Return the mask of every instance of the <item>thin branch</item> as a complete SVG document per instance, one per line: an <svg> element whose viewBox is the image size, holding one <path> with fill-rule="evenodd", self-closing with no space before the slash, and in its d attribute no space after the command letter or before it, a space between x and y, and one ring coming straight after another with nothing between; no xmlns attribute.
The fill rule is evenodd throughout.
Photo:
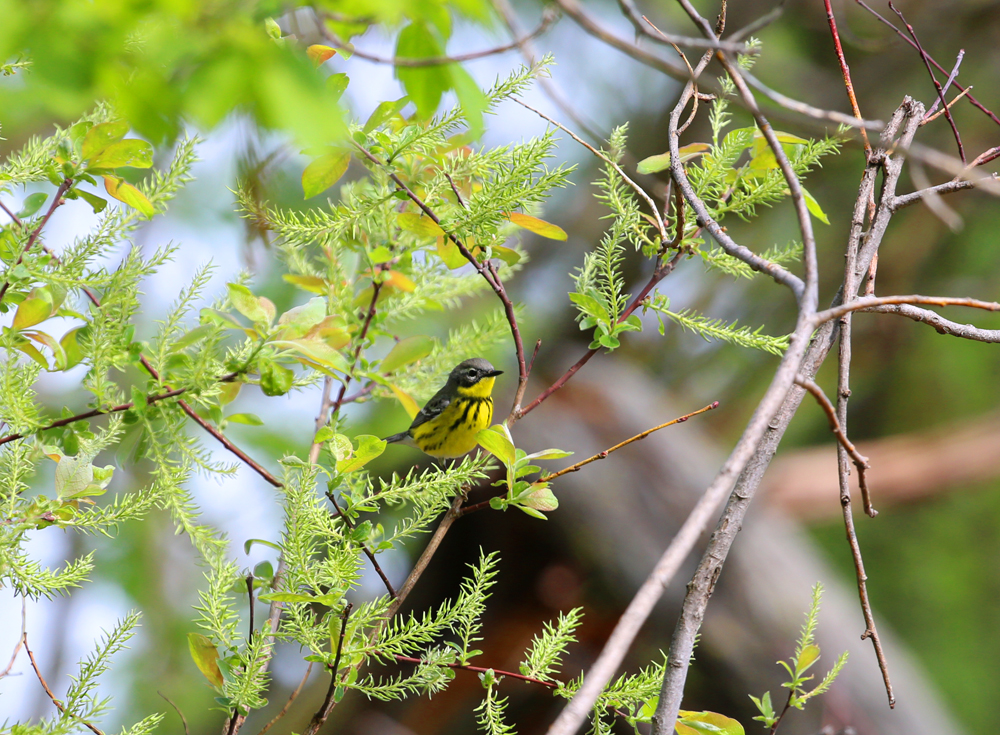
<svg viewBox="0 0 1000 735"><path fill-rule="evenodd" d="M9 675L22 647L24 646L26 639L26 598L22 596L21 623L21 628L17 644L12 653L10 661L4 670L0 674L0 679Z"/></svg>
<svg viewBox="0 0 1000 735"><path fill-rule="evenodd" d="M497 676L507 677L543 686L550 689L554 689L558 688L560 684L556 682L547 681L517 673L491 668L474 666L466 664L452 663L442 663L441 666L457 670L462 670L479 673L485 673L492 670ZM427 663L419 658L405 656L397 654L393 656L396 661L417 664Z"/></svg>
<svg viewBox="0 0 1000 735"><path fill-rule="evenodd" d="M855 0L855 2L866 10L884 24L894 31L915 50L919 47L902 31L864 2L864 0ZM974 97L970 94L966 94L969 102L986 114L996 123L1000 126L1000 118L990 110L984 106ZM942 66L927 53L924 58L942 73L947 74L949 71ZM968 92L968 88L963 87L956 81L952 79L952 86L956 87L960 92Z"/></svg>
<svg viewBox="0 0 1000 735"><path fill-rule="evenodd" d="M350 51L351 56L375 63L407 68L439 66L466 62L507 52L516 48L538 37L548 30L559 18L559 13L548 7L543 13L540 24L531 32L509 43L488 49L451 56L420 58L383 57L360 50L351 44L346 42L334 33L324 24L319 24L323 35L336 48ZM329 16L326 12L320 11L320 15Z"/></svg>
<svg viewBox="0 0 1000 735"><path fill-rule="evenodd" d="M960 157L963 163L967 162L960 134L949 109L944 94L944 89L936 78L928 58L913 28L905 19L901 11L896 8L890 0L888 5L897 15L906 27L918 51L937 92L938 99L944 106L944 112L955 137Z"/></svg>
<svg viewBox="0 0 1000 735"><path fill-rule="evenodd" d="M307 669L295 690L290 695L285 704L276 716L269 721L261 730L257 735L263 735L276 723L285 715L290 707L301 691L309 677L313 666L313 662L309 662Z"/></svg>
<svg viewBox="0 0 1000 735"><path fill-rule="evenodd" d="M541 477L539 481L549 481L566 474L578 471L583 467L593 462L607 458L612 453L634 442L642 440L651 434L661 429L685 422L692 417L705 413L718 407L720 402L716 401L709 405L680 417L651 428L577 463L551 474Z"/></svg>
<svg viewBox="0 0 1000 735"><path fill-rule="evenodd" d="M983 301L970 298L943 297L916 295L895 295L897 296L877 297L873 296L860 298L850 302L816 313L813 318L816 325L838 318L853 311L864 310L885 305L902 304L922 304L944 306L962 306L990 311L1000 311L1000 303Z"/></svg>
<svg viewBox="0 0 1000 735"><path fill-rule="evenodd" d="M512 333L518 367L519 387L527 382L527 368L522 340L513 303L508 295L495 267L489 262L484 263L479 261L462 241L452 233L446 233L449 240L453 242L462 254L488 283L503 305L506 317ZM397 187L402 191L440 228L441 220L431 208L400 179L398 175L390 169L388 165L362 146L355 144L356 149L370 161L384 170ZM507 420L512 423L520 414L520 406L514 404Z"/></svg>
<svg viewBox="0 0 1000 735"><path fill-rule="evenodd" d="M331 669L331 681L323 703L320 708L314 715L305 731L305 735L315 735L327 720L331 711L336 704L335 698L343 646L349 617L353 607L353 603L348 602L341 615L342 622L337 644L334 663Z"/></svg>
<svg viewBox="0 0 1000 735"><path fill-rule="evenodd" d="M683 36L664 32L657 29L656 33L652 33L644 26L643 21L649 22L645 17L641 15L632 0L618 0L618 4L623 13L632 24L638 35L666 45L705 49L703 48L720 49L733 53L746 53L751 50L744 44L729 40L725 41Z"/></svg>
<svg viewBox="0 0 1000 735"><path fill-rule="evenodd" d="M959 191L968 189L975 188L977 182L966 180L952 180L926 189L922 189L902 196L895 197L889 206L894 213L921 200L928 196L932 192L938 195L948 194Z"/></svg>
<svg viewBox="0 0 1000 735"><path fill-rule="evenodd" d="M34 656L28 644L27 632L22 635L23 646L29 657L31 664L42 687L60 713L76 719L90 730L96 735L104 735L103 732L92 724L66 711L65 707L61 701L57 699L44 678L38 666Z"/></svg>
<svg viewBox="0 0 1000 735"><path fill-rule="evenodd" d="M8 268L7 273L22 263L24 257L30 250L38 238L42 230L54 212L64 201L63 196L73 183L73 179L67 178L60 184L48 209L30 236L25 246L14 263ZM0 302L2 302L10 284L6 274L0 290ZM22 222L9 210L5 206L4 209L16 224L20 226Z"/></svg>
<svg viewBox="0 0 1000 735"><path fill-rule="evenodd" d="M383 620L388 621L398 612L407 597L427 567L454 521L461 515L461 508L466 496L465 488L462 488L443 517L433 535L404 582L396 597L385 613Z"/></svg>
<svg viewBox="0 0 1000 735"><path fill-rule="evenodd" d="M945 319L933 311L908 305L883 305L863 310L870 312L900 315L921 323L925 323L933 327L938 333L986 343L1000 343L1000 330L993 330L981 329L969 324L962 324Z"/></svg>
<svg viewBox="0 0 1000 735"><path fill-rule="evenodd" d="M943 115L946 110L942 109L924 118L919 125L923 126ZM963 97L967 95L972 86L970 85L968 88L954 97L951 102L948 103L947 108L949 110Z"/></svg>
<svg viewBox="0 0 1000 735"><path fill-rule="evenodd" d="M560 129L569 135L578 143L585 147L593 154L612 167L618 174L647 204L650 208L656 221L658 230L661 238L661 243L669 240L664 223L659 213L659 209L650 196L622 170L620 166L606 155L583 140L569 129L520 99L513 97L514 101Z"/></svg>
<svg viewBox="0 0 1000 735"><path fill-rule="evenodd" d="M386 588L392 598L395 599L397 595L396 591L383 571L377 561L375 555L365 543L361 543L361 547L373 566ZM335 494L331 491L326 491L326 495L333 505L338 516L342 519L349 529L354 530L355 526L348 516L344 513L337 502Z"/></svg>
<svg viewBox="0 0 1000 735"><path fill-rule="evenodd" d="M859 477L859 482L866 513L873 518L879 513L873 508L870 498L870 493L867 485L866 472L870 467L868 458L861 454L847 436L841 427L836 410L821 388L812 379L796 378L796 384L806 389L816 400L827 416L832 431L857 468Z"/></svg>
<svg viewBox="0 0 1000 735"><path fill-rule="evenodd" d="M842 73L847 94L856 118L863 119L854 90L849 68L842 46L830 0L824 0L825 9L834 44L835 49ZM865 129L861 128L866 156L870 155L872 148Z"/></svg>
<svg viewBox="0 0 1000 735"><path fill-rule="evenodd" d="M960 49L956 62L943 87L943 90L948 90L956 78L959 72L965 53L965 49ZM927 111L921 123L923 125L937 117L935 113L938 107L942 102L942 98L940 95ZM966 93L964 91L944 107L949 108Z"/></svg>
<svg viewBox="0 0 1000 735"><path fill-rule="evenodd" d="M187 720L180 708L169 698L159 690L157 690L157 694L167 702L176 712L181 719L185 735L190 735L190 732Z"/></svg>

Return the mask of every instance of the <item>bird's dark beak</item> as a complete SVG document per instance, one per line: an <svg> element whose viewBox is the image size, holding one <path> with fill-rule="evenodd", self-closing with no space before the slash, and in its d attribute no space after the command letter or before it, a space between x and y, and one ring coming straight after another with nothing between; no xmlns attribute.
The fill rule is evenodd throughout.
<svg viewBox="0 0 1000 735"><path fill-rule="evenodd" d="M486 373L486 377L493 377L501 375L505 371L499 370L494 370L496 369Z"/></svg>

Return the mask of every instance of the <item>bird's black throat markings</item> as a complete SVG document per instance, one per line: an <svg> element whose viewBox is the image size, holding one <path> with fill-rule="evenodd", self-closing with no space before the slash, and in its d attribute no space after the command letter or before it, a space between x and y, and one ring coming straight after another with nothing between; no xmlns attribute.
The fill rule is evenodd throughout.
<svg viewBox="0 0 1000 735"><path fill-rule="evenodd" d="M473 404L476 408L476 414L477 416L481 405L485 403L492 407L493 401L489 395L484 397L463 397L462 399L465 403L463 411L460 417L453 422L448 431L453 431L466 422Z"/></svg>

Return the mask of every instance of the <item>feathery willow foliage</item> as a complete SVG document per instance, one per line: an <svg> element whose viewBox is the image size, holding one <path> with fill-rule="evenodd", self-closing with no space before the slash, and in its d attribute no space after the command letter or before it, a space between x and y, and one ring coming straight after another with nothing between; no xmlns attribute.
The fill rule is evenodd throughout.
<svg viewBox="0 0 1000 735"><path fill-rule="evenodd" d="M189 640L194 661L216 691L220 709L234 717L265 706L274 646L289 644L331 673L335 702L349 690L380 700L441 691L460 669L476 664L486 693L476 716L485 733L512 733L498 688L505 674L478 665L482 620L500 559L485 551L450 601L401 617L389 595L363 600L358 589L366 561L430 530L436 518L495 465L488 454L387 478L373 477L364 467L385 450L385 442L368 435L351 436L349 422L339 411L350 383L354 401L397 400L411 413L456 362L480 354L508 336L508 324L502 310L460 325L444 341L420 334L399 339L418 315L456 307L489 287L458 249L459 240L478 265L492 260L501 280L513 277L526 261L515 234L547 197L570 180L571 167L547 165L557 141L551 131L517 145L488 149L469 147L465 118L456 110L424 122L404 119L394 105L384 106L316 159L305 172L320 193L353 165L357 173L326 206L291 212L261 202L250 185L236 188L241 214L269 233L298 304L282 313L243 276L221 294L205 295L212 265L201 267L158 321L158 330L148 343L135 338L141 283L176 255L172 246L147 254L128 240L144 219L163 212L177 191L189 181L198 141L182 140L166 168L153 170L135 187L116 174L118 166L152 167L149 144L125 137L129 127L107 106L46 138L35 138L0 167L0 195L27 183L50 180L63 198L88 202L100 216L95 226L57 254L36 235L61 201L36 199L0 231L0 254L5 268L0 310L14 315L0 335L0 407L8 434L0 440L0 582L26 598L54 597L88 582L95 563L92 551L56 569L46 569L25 552L27 539L61 530L113 535L119 527L161 512L190 540L204 569ZM194 473L226 477L237 466L215 459L192 418L219 438L230 422L259 423L255 416L227 412L241 389L276 396L322 381L336 401L334 413L313 439L322 449L315 464L291 453L280 459L280 482L267 472L283 515L280 538L243 540L276 548L281 562L258 566L249 584L273 615L243 635L247 582L224 535L204 522L188 487ZM626 146L625 126L610 136L597 199L610 210L611 226L574 276L581 329L595 328L593 348L616 349L623 332L642 330L638 315L626 315L629 296L621 269L629 248L659 264L669 249L616 168ZM745 218L784 195L784 182L752 128L721 133L727 122L724 97L712 107L713 142L689 168L692 182L720 218L729 213ZM109 702L95 698L94 682L138 626L138 613L129 613L85 661L66 698L66 713L42 726L45 732L67 732L103 715ZM583 611L576 609L545 625L524 655L519 675L569 698L581 683L556 678ZM593 732L610 732L610 718L644 721L662 675L662 663L610 683L594 710ZM666 299L656 294L641 304L704 336L779 354L787 342L687 311L670 313ZM43 372L67 371L83 365L78 391L90 395L87 410L52 414L42 405L36 386ZM671 247L735 278L750 275L744 263L704 249L692 216ZM520 70L485 93L486 110L525 90L546 63ZM788 139L794 168L802 175L838 144ZM114 454L120 468L147 461L149 484L125 492L114 465L97 466L96 458ZM537 471L527 454L511 447L514 480ZM41 487L33 480L48 462L55 463L55 487ZM109 194L127 206L112 206L89 187L102 175ZM767 254L778 262L796 261L802 249L795 246ZM527 509L536 518L556 508L555 495ZM143 735L156 727L156 713L126 732ZM73 325L61 337L55 334L57 316ZM381 673L388 663L412 667L399 674Z"/></svg>

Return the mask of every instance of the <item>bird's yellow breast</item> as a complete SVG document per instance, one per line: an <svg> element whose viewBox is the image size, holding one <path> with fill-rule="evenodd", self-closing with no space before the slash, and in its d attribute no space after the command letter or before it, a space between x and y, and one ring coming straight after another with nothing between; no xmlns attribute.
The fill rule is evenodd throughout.
<svg viewBox="0 0 1000 735"><path fill-rule="evenodd" d="M431 456L442 458L449 458L461 456L474 449L477 443L476 435L491 424L493 412L493 402L490 395L495 378L484 378L473 386L457 388L457 397L437 416L414 429L412 435L413 442L420 450Z"/></svg>

